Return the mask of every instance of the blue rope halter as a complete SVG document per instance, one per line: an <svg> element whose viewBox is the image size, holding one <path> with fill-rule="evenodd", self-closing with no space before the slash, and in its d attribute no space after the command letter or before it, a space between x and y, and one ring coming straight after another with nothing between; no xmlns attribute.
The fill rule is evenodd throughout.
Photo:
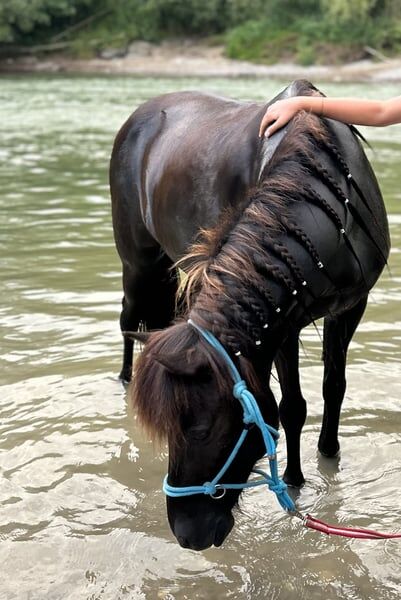
<svg viewBox="0 0 401 600"><path fill-rule="evenodd" d="M199 494L209 495L216 499L223 497L227 489L242 489L254 487L266 484L276 495L279 503L286 511L295 512L297 508L287 492L287 486L278 474L276 448L279 435L278 431L265 422L255 398L252 393L248 390L245 382L241 377L235 365L225 349L213 334L197 325L192 320L188 320L189 324L197 330L224 359L234 383L233 390L233 396L240 401L243 411L243 418L244 428L230 455L223 466L211 482L206 482L202 485L177 487L169 485L166 474L163 484L163 492L170 497L181 497ZM251 471L262 477L245 483L219 483L222 478L232 463L244 441L252 424L258 426L263 437L270 468L270 475L260 469L255 469Z"/></svg>

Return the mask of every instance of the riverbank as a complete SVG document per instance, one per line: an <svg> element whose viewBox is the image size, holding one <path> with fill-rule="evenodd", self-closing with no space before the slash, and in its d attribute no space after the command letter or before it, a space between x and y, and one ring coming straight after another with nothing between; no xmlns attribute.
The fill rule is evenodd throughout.
<svg viewBox="0 0 401 600"><path fill-rule="evenodd" d="M188 42L183 43L165 42L159 45L142 42L134 42L126 49L111 48L102 52L97 58L77 59L60 54L53 54L46 56L27 56L0 60L0 73L59 73L116 74L122 75L184 77L194 76L201 77L264 77L274 79L287 79L304 78L321 81L344 82L350 81L357 82L401 81L401 57L379 61L369 59L340 65L321 65L303 66L289 62L270 65L264 65L229 59L224 56L223 46L209 46Z"/></svg>

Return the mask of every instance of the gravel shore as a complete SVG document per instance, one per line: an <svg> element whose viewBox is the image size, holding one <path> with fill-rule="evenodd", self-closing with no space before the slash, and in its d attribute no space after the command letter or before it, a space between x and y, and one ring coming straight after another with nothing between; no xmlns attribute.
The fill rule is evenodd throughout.
<svg viewBox="0 0 401 600"><path fill-rule="evenodd" d="M341 65L322 65L304 66L288 63L269 65L263 65L229 59L225 57L221 46L208 46L187 41L186 43L167 42L157 45L144 42L135 42L125 49L111 48L102 52L99 57L90 59L74 59L61 55L52 55L45 58L32 56L0 60L0 73L20 72L130 74L139 76L196 77L263 77L281 79L305 78L314 80L339 82L346 81L360 82L401 81L401 57L382 61L365 60Z"/></svg>

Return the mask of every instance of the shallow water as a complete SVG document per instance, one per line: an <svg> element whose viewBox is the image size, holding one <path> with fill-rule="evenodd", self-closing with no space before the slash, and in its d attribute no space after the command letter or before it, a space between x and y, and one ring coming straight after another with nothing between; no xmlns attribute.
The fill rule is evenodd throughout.
<svg viewBox="0 0 401 600"><path fill-rule="evenodd" d="M258 489L245 493L233 532L221 548L198 553L181 549L169 532L160 484L166 468L166 455L144 438L126 404L125 393L117 379L121 350L118 320L121 295L120 269L112 238L107 180L108 160L114 135L123 121L140 102L159 93L180 89L206 89L241 98L269 99L283 87L280 83L248 79L178 80L137 78L5 77L0 81L0 168L2 191L0 210L1 293L0 304L1 343L0 348L0 599L159 599L232 598L288 600L315 599L395 600L401 596L401 541L353 541L331 538L306 531L282 513L271 493ZM348 387L341 427L342 458L330 462L317 456L316 447L322 410L319 336L310 328L303 334L302 379L309 413L302 444L306 486L297 494L299 507L325 520L387 530L401 530L401 391L399 302L401 295L401 217L400 202L401 127L364 131L375 150L369 151L389 209L393 248L389 266L371 295L370 304L349 352ZM400 93L396 86L332 85L320 86L326 93L386 97ZM281 444L280 465L286 459Z"/></svg>

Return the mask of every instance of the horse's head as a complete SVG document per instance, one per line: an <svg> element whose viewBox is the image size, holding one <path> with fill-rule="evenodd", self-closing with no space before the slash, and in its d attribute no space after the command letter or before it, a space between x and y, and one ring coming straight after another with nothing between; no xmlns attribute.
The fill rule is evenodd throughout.
<svg viewBox="0 0 401 600"><path fill-rule="evenodd" d="M193 327L186 323L179 323L165 330L148 334L143 352L136 362L132 393L133 401L141 422L154 438L167 439L169 448L168 484L175 487L201 485L212 480L227 460L243 429L243 413L240 403L233 396L233 383L224 361ZM220 546L230 531L234 523L232 511L238 500L240 490L226 490L219 498L198 494L186 497L167 497L167 509L170 526L181 546L199 550L215 545ZM231 483L241 483L247 480L254 464L265 453L261 435L256 427L249 431L244 443L222 480ZM277 427L277 409L271 396L261 399L261 379L247 360L241 357L240 369L263 406L268 406L270 415L266 417L273 426Z"/></svg>

